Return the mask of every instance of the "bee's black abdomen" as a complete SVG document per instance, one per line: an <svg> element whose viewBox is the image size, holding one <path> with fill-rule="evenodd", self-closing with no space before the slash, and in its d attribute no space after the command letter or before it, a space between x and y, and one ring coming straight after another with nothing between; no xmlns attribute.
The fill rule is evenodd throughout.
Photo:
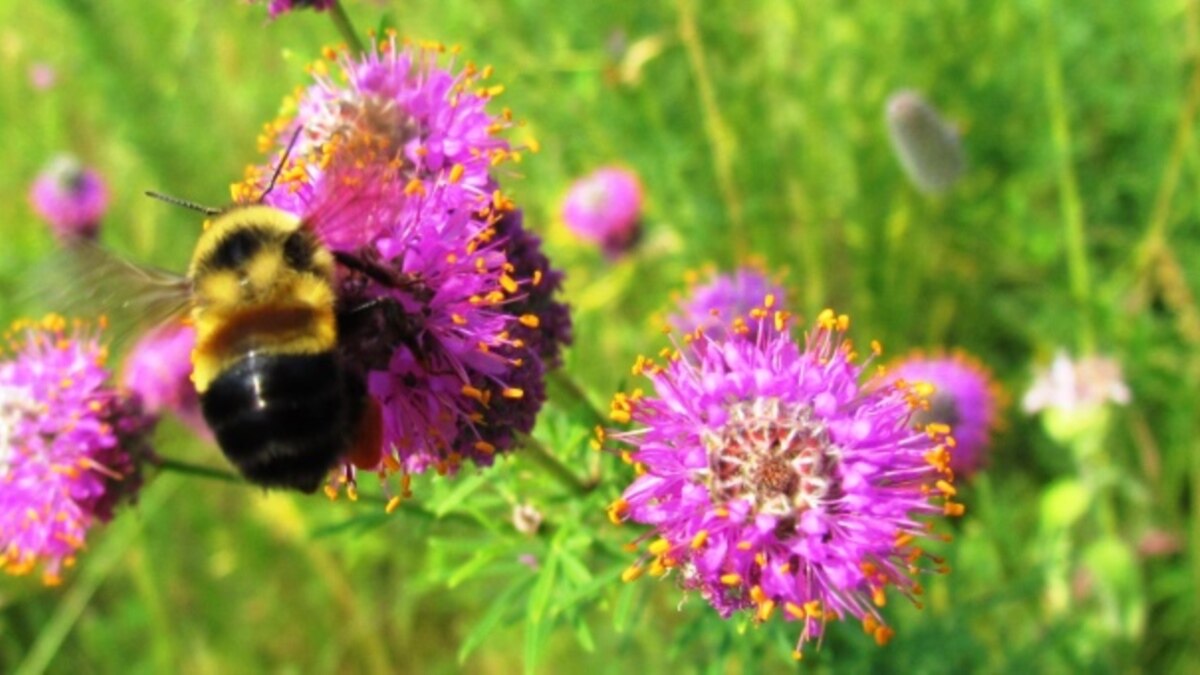
<svg viewBox="0 0 1200 675"><path fill-rule="evenodd" d="M203 414L224 453L250 481L268 487L284 487L313 493L349 445L360 414L364 393L361 383L345 374L332 353L302 355L267 354L252 352L225 370L211 382L201 398Z"/></svg>

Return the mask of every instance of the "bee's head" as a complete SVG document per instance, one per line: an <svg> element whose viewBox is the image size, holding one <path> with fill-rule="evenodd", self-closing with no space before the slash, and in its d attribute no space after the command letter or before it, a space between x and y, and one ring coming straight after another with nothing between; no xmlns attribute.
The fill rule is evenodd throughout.
<svg viewBox="0 0 1200 675"><path fill-rule="evenodd" d="M278 209L259 205L234 207L216 216L205 230L197 244L189 273L195 287L198 300L201 304L239 306L287 301L314 304L308 297L314 285L328 287L333 277L333 258L296 216Z"/></svg>

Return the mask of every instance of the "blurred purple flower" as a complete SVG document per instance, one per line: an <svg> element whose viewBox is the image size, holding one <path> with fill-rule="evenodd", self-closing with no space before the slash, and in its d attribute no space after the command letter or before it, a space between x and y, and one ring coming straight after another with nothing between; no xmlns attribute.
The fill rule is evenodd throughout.
<svg viewBox="0 0 1200 675"><path fill-rule="evenodd" d="M101 219L107 210L109 199L107 186L99 174L93 170L85 167L73 156L61 155L51 161L35 180L29 194L30 202L36 213L50 225L57 236L63 241L76 238L93 239L97 235Z"/></svg>
<svg viewBox="0 0 1200 675"><path fill-rule="evenodd" d="M503 88L479 85L491 69L455 71L439 64L438 46L401 47L392 36L358 59L330 52L313 70L317 79L296 102L297 115L269 124L265 140L279 148L276 161L253 168L234 194L240 200L257 200L294 131L301 130L278 185L264 201L301 216L328 247L359 260L359 269L345 268L337 286L340 305L372 308L359 316L365 327L341 338L345 360L359 370L382 414L385 453L377 466L361 467L406 474L433 468L442 473L455 473L465 459L489 466L497 453L512 449L518 434L530 432L545 397L543 356L556 364L561 344L569 339L569 321L563 305L552 299L562 277L541 254L539 239L524 230L517 207L500 192L490 170L518 154L499 133L510 127L509 117L490 114L485 107ZM341 76L329 75L331 61Z"/></svg>
<svg viewBox="0 0 1200 675"><path fill-rule="evenodd" d="M999 423L998 413L1004 397L987 368L976 359L962 352L955 352L949 355L931 356L914 353L888 370L886 379L890 382L903 381L910 384L924 382L933 386L933 392L928 402L928 409L918 411L914 416L913 423L922 426L932 423L948 425L955 443L951 448L950 465L957 475L969 475L980 469L986 462L992 432Z"/></svg>
<svg viewBox="0 0 1200 675"><path fill-rule="evenodd" d="M193 369L191 355L195 342L195 330L189 325L180 323L164 326L143 336L126 357L122 373L122 386L139 394L146 412L157 415L169 411L206 439L212 436L200 413L199 398L191 379Z"/></svg>
<svg viewBox="0 0 1200 675"><path fill-rule="evenodd" d="M53 87L57 82L57 70L51 65L44 62L35 62L29 66L28 71L29 82L34 89L38 91L45 91Z"/></svg>
<svg viewBox="0 0 1200 675"><path fill-rule="evenodd" d="M1127 404L1131 398L1130 392L1122 377L1120 364L1113 359L1097 356L1084 357L1074 360L1064 351L1059 351L1050 365L1037 373L1033 384L1023 397L1022 406L1025 412L1032 414L1048 409L1054 409L1069 414L1100 407L1109 402L1121 405Z"/></svg>
<svg viewBox="0 0 1200 675"><path fill-rule="evenodd" d="M933 194L945 192L965 173L966 159L958 132L918 92L903 90L891 95L886 105L886 120L892 146L908 178L923 192Z"/></svg>
<svg viewBox="0 0 1200 675"><path fill-rule="evenodd" d="M566 226L582 239L599 245L607 256L616 257L628 251L637 241L640 235L643 199L642 187L637 175L627 169L606 166L576 181L568 191L563 204L562 216Z"/></svg>
<svg viewBox="0 0 1200 675"><path fill-rule="evenodd" d="M611 435L634 450L628 455L639 477L610 508L610 518L652 525L657 533L642 561L627 570L625 579L676 572L683 589L696 590L724 616L749 608L761 622L776 614L802 624L796 654L832 620L854 616L881 645L893 634L879 615L888 586L911 598L922 591L912 577L925 555L914 542L931 534L924 517L962 514L963 505L955 503L944 428L914 431L910 418L921 402L916 391L895 384L862 385L863 371L843 335L850 321L826 309L802 350L784 330L787 317L782 311L760 318L759 340L699 338L658 364L641 357L635 367L654 383L655 396L617 394L611 415L616 422L636 421L638 429Z"/></svg>
<svg viewBox="0 0 1200 675"><path fill-rule="evenodd" d="M117 503L134 498L141 483L141 463L151 455L148 438L154 421L143 413L137 396L120 393L109 384L110 375L104 366L105 352L94 332L77 325L70 333L62 317L48 317L40 323L20 322L7 337L15 354L0 363L0 513L0 567L12 574L27 574L40 565L45 583L58 584L63 567L72 565L92 526L110 520Z"/></svg>
<svg viewBox="0 0 1200 675"><path fill-rule="evenodd" d="M705 332L720 331L731 325L735 332L748 335L751 340L756 339L759 323L750 314L786 307L786 294L783 288L761 271L748 267L743 267L730 274L717 274L705 283L694 287L688 296L679 303L680 313L669 317L669 323L674 330L681 333L690 333L698 329Z"/></svg>
<svg viewBox="0 0 1200 675"><path fill-rule="evenodd" d="M270 0L268 7L269 17L274 18L281 14L291 11L310 8L319 11L323 11L333 6L335 0Z"/></svg>

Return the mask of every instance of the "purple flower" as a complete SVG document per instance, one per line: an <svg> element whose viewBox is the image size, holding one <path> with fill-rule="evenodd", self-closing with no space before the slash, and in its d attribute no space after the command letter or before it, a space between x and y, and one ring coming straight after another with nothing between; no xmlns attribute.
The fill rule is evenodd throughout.
<svg viewBox="0 0 1200 675"><path fill-rule="evenodd" d="M636 174L622 168L606 167L576 181L567 192L562 209L562 216L566 226L582 239L599 245L607 256L616 257L628 251L636 242L640 235L643 198L642 186Z"/></svg>
<svg viewBox="0 0 1200 675"><path fill-rule="evenodd" d="M919 94L913 91L903 90L891 95L886 105L886 120L892 145L907 176L923 193L936 194L947 191L965 172L966 160L958 132Z"/></svg>
<svg viewBox="0 0 1200 675"><path fill-rule="evenodd" d="M138 394L147 413L158 415L165 411L176 415L191 428L207 438L211 433L200 412L199 399L191 379L192 367L191 354L195 344L195 330L189 325L179 323L168 325L153 331L141 338L126 357L121 378L123 387Z"/></svg>
<svg viewBox="0 0 1200 675"><path fill-rule="evenodd" d="M561 290L564 274L554 268L541 249L541 238L523 227L523 213L518 210L503 215L495 225L496 235L504 244L507 261L513 268L511 273L515 278L528 279L529 283L523 294L506 305L506 311L518 317L520 325L513 328L513 335L527 344L539 355L550 369L561 365L561 349L572 342L572 324L568 305L555 299Z"/></svg>
<svg viewBox="0 0 1200 675"><path fill-rule="evenodd" d="M333 6L335 0L270 0L268 7L269 17L274 18L281 14L291 11L309 8L319 11L323 11Z"/></svg>
<svg viewBox="0 0 1200 675"><path fill-rule="evenodd" d="M752 317L752 313L762 312L777 307L786 307L786 295L784 289L765 274L753 268L743 267L730 274L716 274L706 283L693 288L688 297L679 303L680 313L669 318L670 326L679 333L690 333L699 329L706 332L723 330L727 325L732 325L735 332L749 335L750 339L755 339L759 322Z"/></svg>
<svg viewBox="0 0 1200 675"><path fill-rule="evenodd" d="M34 181L29 194L30 203L38 215L48 223L59 238L65 240L76 238L93 239L97 235L101 219L108 207L109 197L107 187L98 173L82 165L76 158L66 155L60 155L50 162Z"/></svg>
<svg viewBox="0 0 1200 675"><path fill-rule="evenodd" d="M286 143L301 129L277 187L266 196L265 203L298 214L329 248L358 262L342 267L337 289L340 307L357 308L355 324L338 337L345 361L358 370L381 411L385 452L378 465L361 467L405 474L433 468L442 473L454 473L465 460L489 466L497 453L513 448L518 434L530 432L545 397L543 356L555 363L570 330L564 306L551 299L562 279L541 253L538 239L524 230L516 206L500 192L490 172L495 164L520 156L499 134L510 125L508 117L487 113L487 102L503 88L478 84L491 73L470 68L456 74L439 65L438 47L399 47L392 37L359 59L328 53L343 77L330 76L327 61L313 67L316 79L295 104L296 116L269 124L266 141ZM258 199L275 163L250 169L247 181L234 189L240 200Z"/></svg>
<svg viewBox="0 0 1200 675"><path fill-rule="evenodd" d="M35 62L28 67L28 75L29 81L33 88L38 91L45 91L55 86L57 82L58 78L56 69L48 63L42 62Z"/></svg>
<svg viewBox="0 0 1200 675"><path fill-rule="evenodd" d="M950 467L959 475L969 475L980 469L986 462L986 451L990 443L992 431L999 425L998 412L1003 400L1003 395L988 369L976 359L962 352L955 352L949 355L931 356L913 354L888 370L887 380L891 382L903 381L910 383L924 382L933 386L933 392L928 401L928 409L918 411L913 418L914 424L922 426L932 422L949 426L955 442L951 450Z"/></svg>
<svg viewBox="0 0 1200 675"><path fill-rule="evenodd" d="M93 332L78 325L68 334L65 320L51 316L39 323L18 323L8 337L14 356L0 363L0 494L0 563L9 574L25 574L40 566L45 583L57 584L63 567L72 565L92 526L111 519L116 504L135 495L141 483L140 465L151 453L147 440L154 421L142 413L138 396L120 393L109 384L109 372L104 368L105 352Z"/></svg>
<svg viewBox="0 0 1200 675"><path fill-rule="evenodd" d="M758 341L702 336L657 364L641 357L634 369L650 378L656 394L618 394L613 403L613 420L638 423L636 429L612 435L633 449L627 456L639 475L610 509L611 519L652 525L656 534L642 560L626 571L625 578L674 573L683 589L697 591L724 616L748 608L762 622L776 615L801 623L797 658L804 643L819 636L827 622L853 615L881 645L892 636L879 613L889 586L910 599L922 591L911 575L921 569L925 556L915 542L931 533L923 517L962 513L962 504L954 503L945 430L934 425L915 432L910 419L921 402L920 391L896 385L862 385L862 370L843 335L850 321L826 309L802 349L787 335L783 311L761 317Z"/></svg>

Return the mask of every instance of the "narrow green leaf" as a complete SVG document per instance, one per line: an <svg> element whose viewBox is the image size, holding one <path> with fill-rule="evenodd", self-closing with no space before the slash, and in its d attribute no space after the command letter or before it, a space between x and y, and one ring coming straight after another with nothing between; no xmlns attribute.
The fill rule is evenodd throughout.
<svg viewBox="0 0 1200 675"><path fill-rule="evenodd" d="M454 489L430 505L432 511L440 517L445 515L461 504L464 500L487 482L487 476L483 473L462 477L456 481Z"/></svg>
<svg viewBox="0 0 1200 675"><path fill-rule="evenodd" d="M473 651L478 648L502 621L507 618L515 618L518 614L519 604L515 601L518 596L527 592L536 580L535 576L531 575L521 579L504 590L491 603L488 609L463 640L457 655L458 662L461 666Z"/></svg>

